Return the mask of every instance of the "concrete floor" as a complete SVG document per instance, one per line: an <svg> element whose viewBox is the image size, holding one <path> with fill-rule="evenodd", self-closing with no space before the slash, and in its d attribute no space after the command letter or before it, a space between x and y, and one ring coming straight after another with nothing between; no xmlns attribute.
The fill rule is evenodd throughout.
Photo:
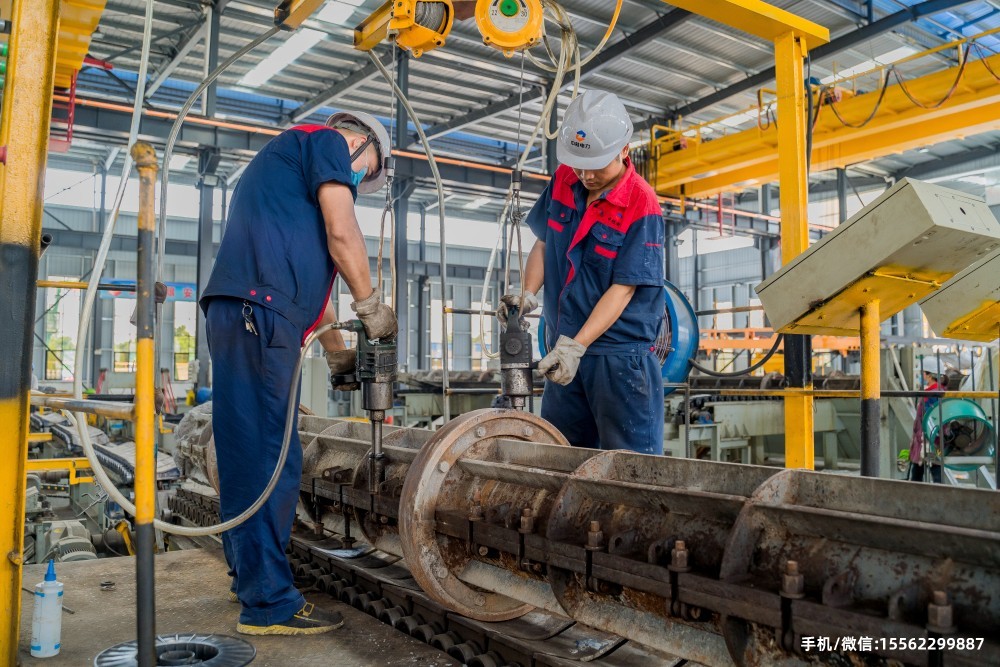
<svg viewBox="0 0 1000 667"><path fill-rule="evenodd" d="M57 569L59 579L65 584L64 605L76 613L64 613L62 623L62 649L57 657L42 659L31 658L29 652L33 595L22 593L20 664L55 667L82 667L92 664L98 653L116 644L134 639L135 605L134 558L109 558L59 565ZM258 650L253 667L312 667L335 664L339 667L399 667L417 665L424 667L446 667L459 664L446 655L322 593L309 593L306 598L320 606L341 612L346 618L345 627L328 634L309 637L246 637ZM235 629L239 607L227 600L229 581L220 549L197 549L157 555L156 568L157 633L162 634L193 632L237 636ZM44 576L45 565L32 565L24 567L23 586L30 589ZM115 591L101 591L99 583L108 580L116 582Z"/></svg>

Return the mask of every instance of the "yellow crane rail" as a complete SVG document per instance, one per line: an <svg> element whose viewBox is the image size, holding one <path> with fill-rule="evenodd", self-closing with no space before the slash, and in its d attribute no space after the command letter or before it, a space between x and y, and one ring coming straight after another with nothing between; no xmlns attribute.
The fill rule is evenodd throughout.
<svg viewBox="0 0 1000 667"><path fill-rule="evenodd" d="M1000 102L1000 54L987 58L967 61L963 73L961 65L906 81L905 88L898 83L834 102L835 114L829 103L820 106L813 131L812 170L820 171L841 167L964 136L1000 129L1000 115L996 111ZM779 175L778 131L775 123L762 122L753 128L708 141L691 141L669 152L661 148L653 182L660 195L702 197L776 181ZM675 135L663 139L668 146L678 146ZM953 89L951 96L939 106L933 106Z"/></svg>

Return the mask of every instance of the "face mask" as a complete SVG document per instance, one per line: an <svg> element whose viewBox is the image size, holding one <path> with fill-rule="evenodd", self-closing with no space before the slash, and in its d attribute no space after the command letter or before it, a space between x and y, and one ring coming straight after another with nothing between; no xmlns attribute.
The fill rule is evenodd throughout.
<svg viewBox="0 0 1000 667"><path fill-rule="evenodd" d="M352 164L360 157L369 144L373 143L374 139L370 134L363 143L351 154L350 159ZM364 179L367 173L367 166L358 171L352 171L352 184L357 188Z"/></svg>
<svg viewBox="0 0 1000 667"><path fill-rule="evenodd" d="M364 179L367 173L367 166L358 171L352 171L352 184L357 188L361 183Z"/></svg>

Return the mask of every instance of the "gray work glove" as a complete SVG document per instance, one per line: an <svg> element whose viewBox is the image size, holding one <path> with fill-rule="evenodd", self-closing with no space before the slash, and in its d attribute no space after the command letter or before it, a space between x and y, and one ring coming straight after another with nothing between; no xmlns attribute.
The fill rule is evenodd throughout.
<svg viewBox="0 0 1000 667"><path fill-rule="evenodd" d="M359 383L351 383L338 385L332 383L334 376L341 376L353 374L356 370L357 353L357 349L346 349L333 352L327 352L327 359L330 375L331 383L334 390L347 391L355 390L359 388Z"/></svg>
<svg viewBox="0 0 1000 667"><path fill-rule="evenodd" d="M357 353L356 349L352 348L331 352L327 352L327 359L329 370L331 375L346 375L354 373L356 369Z"/></svg>
<svg viewBox="0 0 1000 667"><path fill-rule="evenodd" d="M588 348L571 337L560 335L555 346L538 364L538 370L550 380L561 385L567 385L573 380L577 373L581 359Z"/></svg>
<svg viewBox="0 0 1000 667"><path fill-rule="evenodd" d="M502 296L496 314L497 318L506 329L508 316L508 307L522 307L522 295L510 293ZM539 303L536 295L529 291L523 291L523 307L519 314L522 317L534 310L538 308Z"/></svg>
<svg viewBox="0 0 1000 667"><path fill-rule="evenodd" d="M398 333L398 325L396 316L392 309L382 303L382 293L376 289L370 296L360 301L352 302L351 307L355 312L365 328L367 336L370 340L392 337Z"/></svg>

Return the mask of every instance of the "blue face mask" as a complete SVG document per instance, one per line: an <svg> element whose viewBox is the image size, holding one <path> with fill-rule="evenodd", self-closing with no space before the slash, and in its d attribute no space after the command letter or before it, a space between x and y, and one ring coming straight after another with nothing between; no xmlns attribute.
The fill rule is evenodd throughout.
<svg viewBox="0 0 1000 667"><path fill-rule="evenodd" d="M357 188L361 183L364 179L367 173L367 166L358 171L352 171L352 184Z"/></svg>
<svg viewBox="0 0 1000 667"><path fill-rule="evenodd" d="M351 154L350 159L352 163L360 157L369 144L373 143L375 137L369 135L363 143ZM352 184L357 188L364 179L367 173L367 166L358 171L352 171Z"/></svg>

